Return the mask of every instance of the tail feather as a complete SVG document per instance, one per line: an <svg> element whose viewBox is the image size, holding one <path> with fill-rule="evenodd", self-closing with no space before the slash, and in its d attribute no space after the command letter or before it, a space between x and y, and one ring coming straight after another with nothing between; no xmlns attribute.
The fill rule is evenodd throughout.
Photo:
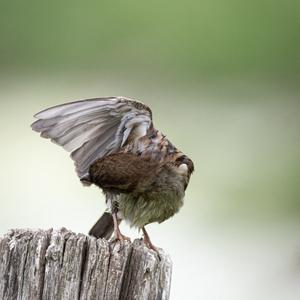
<svg viewBox="0 0 300 300"><path fill-rule="evenodd" d="M110 212L104 212L103 214L91 229L89 232L89 235L96 237L98 240L98 238L102 238L109 239L111 236L113 232L114 228L113 218Z"/></svg>

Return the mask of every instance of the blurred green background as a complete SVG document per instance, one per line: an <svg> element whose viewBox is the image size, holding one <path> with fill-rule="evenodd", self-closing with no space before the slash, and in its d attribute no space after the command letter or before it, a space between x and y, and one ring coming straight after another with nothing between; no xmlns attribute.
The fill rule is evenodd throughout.
<svg viewBox="0 0 300 300"><path fill-rule="evenodd" d="M33 121L32 115L41 109L68 101L101 96L122 95L142 100L152 108L156 127L162 130L174 144L194 160L196 169L187 192L185 206L177 216L161 225L151 225L149 230L155 243L171 253L174 263L172 299L299 299L300 221L300 117L299 88L300 70L300 1L284 1L153 1L149 2L135 1L4 1L0 0L0 109L1 147L0 232L4 233L11 227L65 227L85 233L105 208L102 194L95 188L84 189L76 177L72 162L67 153L32 132L29 126ZM123 230L133 233L125 226Z"/></svg>
<svg viewBox="0 0 300 300"><path fill-rule="evenodd" d="M134 1L68 1L13 1L1 1L0 23L1 43L1 67L52 69L55 73L59 69L70 69L75 70L79 68L99 70L104 68L110 70L142 70L156 74L160 72L182 79L212 76L222 76L227 78L232 73L259 75L266 74L272 77L278 75L298 75L300 61L299 14L300 3L290 0L284 2L275 0L251 1L189 1L176 1L169 2L153 1L149 3Z"/></svg>

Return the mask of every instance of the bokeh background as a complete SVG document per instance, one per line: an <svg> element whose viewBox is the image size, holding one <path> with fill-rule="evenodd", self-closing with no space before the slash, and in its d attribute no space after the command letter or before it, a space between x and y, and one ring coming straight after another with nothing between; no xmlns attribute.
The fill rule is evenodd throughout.
<svg viewBox="0 0 300 300"><path fill-rule="evenodd" d="M154 224L148 227L154 242L171 254L174 264L171 299L274 300L280 299L291 300L300 298L300 179L300 105L299 101L300 43L300 2L291 0L282 1L270 0L238 1L234 0L170 1L7 1L0 0L0 127L1 133L0 162L0 234L14 227L44 228L64 226L77 232L86 232L105 208L103 196L97 188L83 188L75 175L73 163L64 150L46 140L42 139L30 129L34 113L47 107L73 100L102 96L123 95L142 100L152 108L156 127L162 130L172 142L192 158L196 168L186 195L185 205L178 215L160 225ZM124 226L123 230L133 238L141 234Z"/></svg>

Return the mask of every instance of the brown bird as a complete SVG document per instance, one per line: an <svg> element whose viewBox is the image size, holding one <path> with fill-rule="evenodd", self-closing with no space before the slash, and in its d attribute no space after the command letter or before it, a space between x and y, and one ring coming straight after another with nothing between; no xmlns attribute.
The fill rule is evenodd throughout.
<svg viewBox="0 0 300 300"><path fill-rule="evenodd" d="M121 234L119 227L120 220L126 220L132 226L142 229L146 245L152 249L156 249L152 243L145 229L146 225L155 222L161 223L178 212L182 205L185 191L194 168L192 160L180 151L159 131L154 128L151 109L141 102L123 97L109 97L84 100L63 104L42 111L35 115L38 120L32 124L32 129L41 133L42 137L49 139L71 153L71 157L75 162L76 170L81 182L85 185L95 184L103 190L108 208L88 233L97 238L110 238L113 232L115 239L123 241L128 238Z"/></svg>

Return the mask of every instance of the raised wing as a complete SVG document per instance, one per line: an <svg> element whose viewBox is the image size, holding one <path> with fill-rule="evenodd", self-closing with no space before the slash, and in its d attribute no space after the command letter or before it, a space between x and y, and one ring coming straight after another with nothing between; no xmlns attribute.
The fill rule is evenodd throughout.
<svg viewBox="0 0 300 300"><path fill-rule="evenodd" d="M42 137L51 139L55 143L61 146L66 150L71 152L71 156L75 163L77 174L83 180L88 178L90 165L98 159L112 153L117 153L126 143L146 134L152 123L152 114L150 108L140 102L122 97L109 97L107 98L101 98L91 99L68 103L56 106L42 111L34 116L39 119L31 125L33 130L40 132Z"/></svg>

